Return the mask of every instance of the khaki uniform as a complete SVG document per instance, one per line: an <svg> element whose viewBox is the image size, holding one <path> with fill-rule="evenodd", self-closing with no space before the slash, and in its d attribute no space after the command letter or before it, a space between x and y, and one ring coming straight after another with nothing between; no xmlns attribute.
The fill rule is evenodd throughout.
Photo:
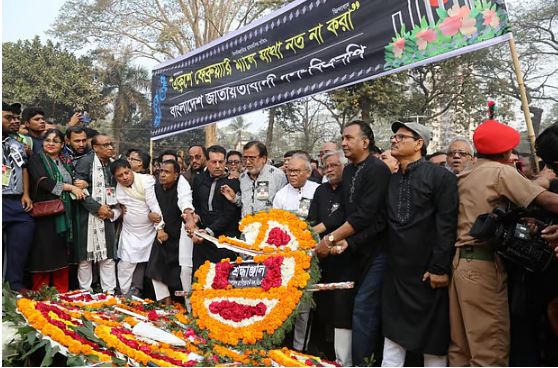
<svg viewBox="0 0 558 368"><path fill-rule="evenodd" d="M508 366L510 339L510 333L507 288L507 275L497 255L491 260L469 259L460 252L462 247L473 247L477 253L492 255L484 243L474 238L468 234L477 217L482 214L491 212L495 208L505 208L510 201L518 206L527 207L544 189L520 175L514 167L486 159L479 159L472 170L463 173L458 177L459 203L457 249L453 264L453 274L450 287L450 317L451 339L449 351L449 366Z"/></svg>

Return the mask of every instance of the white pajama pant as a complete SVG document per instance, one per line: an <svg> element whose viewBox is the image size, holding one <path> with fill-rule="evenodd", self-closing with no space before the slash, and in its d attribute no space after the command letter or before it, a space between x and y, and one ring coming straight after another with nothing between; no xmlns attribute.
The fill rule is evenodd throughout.
<svg viewBox="0 0 558 368"><path fill-rule="evenodd" d="M352 359L352 330L350 329L334 328L334 347L335 351L336 359L342 366L347 367L353 366Z"/></svg>
<svg viewBox="0 0 558 368"><path fill-rule="evenodd" d="M403 367L405 362L406 350L401 346L395 342L385 337L384 344L382 367ZM439 356L438 355L424 354L424 367L447 367L447 355Z"/></svg>
<svg viewBox="0 0 558 368"><path fill-rule="evenodd" d="M116 286L116 274L115 263L113 259L105 259L98 262L99 266L101 287L102 287L103 292L114 293ZM78 267L78 279L79 287L84 290L90 291L92 290L91 286L93 279L92 261L80 261Z"/></svg>
<svg viewBox="0 0 558 368"><path fill-rule="evenodd" d="M192 288L192 266L181 266L181 270L180 277L183 290L189 292ZM170 291L167 285L160 281L152 279L156 300L159 301L165 298L170 296ZM186 305L190 311L189 300L186 296Z"/></svg>
<svg viewBox="0 0 558 368"><path fill-rule="evenodd" d="M131 287L135 271L138 263L134 263L120 260L117 265L118 282L119 282L121 293L124 295L128 293ZM143 280L143 275L141 275L141 280Z"/></svg>

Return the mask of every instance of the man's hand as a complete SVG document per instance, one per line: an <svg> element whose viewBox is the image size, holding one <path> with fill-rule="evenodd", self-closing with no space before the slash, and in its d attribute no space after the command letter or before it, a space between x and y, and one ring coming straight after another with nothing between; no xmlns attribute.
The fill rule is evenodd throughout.
<svg viewBox="0 0 558 368"><path fill-rule="evenodd" d="M330 248L330 254L335 255L339 255L343 253L347 248L348 247L348 243L344 238L343 240L337 241L334 246Z"/></svg>
<svg viewBox="0 0 558 368"><path fill-rule="evenodd" d="M85 199L85 195L83 191L79 187L75 186L72 186L71 193L75 196L77 200L81 200Z"/></svg>
<svg viewBox="0 0 558 368"><path fill-rule="evenodd" d="M315 251L317 255L320 259L327 257L330 253L330 249L328 245L324 242L320 241L317 245L315 249Z"/></svg>
<svg viewBox="0 0 558 368"><path fill-rule="evenodd" d="M550 246L554 248L554 253L555 251L556 258L558 258L558 225L551 225L542 230L542 232L541 237L548 242Z"/></svg>
<svg viewBox="0 0 558 368"><path fill-rule="evenodd" d="M74 185L83 190L84 189L88 187L88 185L87 181L79 179L75 179L74 181Z"/></svg>
<svg viewBox="0 0 558 368"><path fill-rule="evenodd" d="M100 206L97 212L97 215L100 219L105 220L111 219L113 217L113 213L111 209L107 204Z"/></svg>
<svg viewBox="0 0 558 368"><path fill-rule="evenodd" d="M430 281L430 284L431 288L440 288L449 286L449 276L446 274L439 275L428 272L426 272L423 276L422 281L424 282L428 280Z"/></svg>
<svg viewBox="0 0 558 368"><path fill-rule="evenodd" d="M157 213L153 212L150 212L148 215L149 220L153 223L156 224L160 223L162 219L161 215Z"/></svg>
<svg viewBox="0 0 558 368"><path fill-rule="evenodd" d="M203 238L196 235L192 233L192 240L194 244L199 244L203 243L204 239ZM208 233L203 229L196 229L197 232L202 233Z"/></svg>
<svg viewBox="0 0 558 368"><path fill-rule="evenodd" d="M21 203L23 208L24 208L25 212L29 212L31 211L33 207L33 203L30 197L29 196L24 194L21 199Z"/></svg>
<svg viewBox="0 0 558 368"><path fill-rule="evenodd" d="M188 223L189 222L194 222L195 224L195 214L193 210L191 209L185 209L182 214L181 217L182 220L184 224Z"/></svg>
<svg viewBox="0 0 558 368"><path fill-rule="evenodd" d="M167 241L169 237L167 233L163 230L165 229L159 229L157 232L157 239L161 244Z"/></svg>
<svg viewBox="0 0 558 368"><path fill-rule="evenodd" d="M230 186L226 185L222 185L220 188L220 191L225 197L229 202L234 203L235 201L236 193Z"/></svg>
<svg viewBox="0 0 558 368"><path fill-rule="evenodd" d="M77 112L73 114L69 121L67 125L69 127L73 127L79 124L82 114L79 112Z"/></svg>

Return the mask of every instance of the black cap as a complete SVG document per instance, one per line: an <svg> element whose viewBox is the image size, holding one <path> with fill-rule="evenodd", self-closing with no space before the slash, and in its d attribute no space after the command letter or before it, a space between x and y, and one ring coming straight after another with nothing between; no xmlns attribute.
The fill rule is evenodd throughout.
<svg viewBox="0 0 558 368"><path fill-rule="evenodd" d="M3 101L2 104L2 111L7 111L11 112L11 105Z"/></svg>

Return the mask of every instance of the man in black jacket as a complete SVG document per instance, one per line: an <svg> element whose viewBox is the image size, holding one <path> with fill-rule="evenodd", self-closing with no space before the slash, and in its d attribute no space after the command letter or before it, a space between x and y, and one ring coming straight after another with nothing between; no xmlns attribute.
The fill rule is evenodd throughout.
<svg viewBox="0 0 558 368"><path fill-rule="evenodd" d="M376 346L379 341L381 287L385 270L387 266L387 258L381 249L386 227L386 211L385 200L391 173L384 163L370 154L369 147L374 146L374 135L369 125L363 121L356 120L344 126L342 145L344 153L351 163L343 170L343 206L345 210L346 222L321 240L316 249L318 255L332 254L337 255L347 250L354 253L359 262L354 266L358 269L357 290L354 304L352 324L352 357L354 365L364 365L376 350Z"/></svg>
<svg viewBox="0 0 558 368"><path fill-rule="evenodd" d="M236 192L241 188L238 179L228 179L225 173L225 163L226 151L222 146L214 145L207 149L208 154L207 169L195 177L193 183L193 204L199 218L198 225L199 231L204 232L212 236L217 237L221 235L232 236L238 236L238 223L240 219L240 208L228 201L221 191L222 186L227 185ZM215 263L224 258L235 258L236 254L229 250L218 248L210 242L194 236L193 263L193 273L207 260Z"/></svg>

